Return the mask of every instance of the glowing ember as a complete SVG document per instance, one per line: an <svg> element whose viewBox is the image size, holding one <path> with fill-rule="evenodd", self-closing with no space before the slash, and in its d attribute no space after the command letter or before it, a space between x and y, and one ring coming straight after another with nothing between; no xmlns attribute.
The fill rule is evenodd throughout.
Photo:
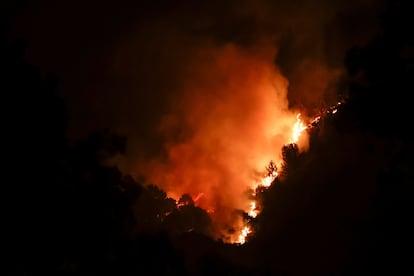
<svg viewBox="0 0 414 276"><path fill-rule="evenodd" d="M296 118L296 121L293 127L292 134L291 144L292 143L297 143L302 132L307 128L301 120L300 117L301 114L299 112Z"/></svg>
<svg viewBox="0 0 414 276"><path fill-rule="evenodd" d="M314 126L312 125L318 124L321 118L321 116L318 116L314 118L309 124L309 126Z"/></svg>
<svg viewBox="0 0 414 276"><path fill-rule="evenodd" d="M181 208L181 207L185 206L185 203L181 202L178 201L180 200L176 200L176 206L177 208Z"/></svg>

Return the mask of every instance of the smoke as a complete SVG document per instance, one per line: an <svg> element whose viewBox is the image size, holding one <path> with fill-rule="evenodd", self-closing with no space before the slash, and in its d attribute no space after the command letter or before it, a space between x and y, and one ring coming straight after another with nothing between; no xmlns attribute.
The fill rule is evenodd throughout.
<svg viewBox="0 0 414 276"><path fill-rule="evenodd" d="M218 223L233 225L233 210L248 208L244 193L271 159L278 164L281 146L290 140L291 129L300 110L304 119L319 109L336 101L336 85L342 70L343 56L347 48L368 41L375 31L379 6L370 0L356 2L319 0L277 1L270 0L189 1L172 4L168 1L140 1L133 4L122 1L110 4L92 1L71 1L64 5L58 5L49 0L45 0L27 5L25 20L16 24L16 32L27 38L30 49L28 57L48 70L57 73L61 80L60 89L69 106L70 136L79 137L93 129L107 127L128 137L127 157L117 161L123 171L162 187L172 196L177 198L186 192L195 197L200 194L197 204L209 210Z"/></svg>
<svg viewBox="0 0 414 276"><path fill-rule="evenodd" d="M296 118L296 113L288 110L287 93L287 81L272 63L275 51L267 46L261 46L262 52L249 51L230 44L214 47L205 42L203 47L194 52L186 68L185 77L182 81L182 94L172 101L168 112L161 118L158 130L163 137L165 154L163 157L155 157L142 168L142 172L150 182L159 185L177 199L182 193L188 193L194 197L202 193L196 204L211 212L211 216L222 224L232 225L235 218L233 214L234 210L248 210L249 202L245 192L257 181L257 176L263 172L270 159L279 162L281 148L291 138L291 130Z"/></svg>
<svg viewBox="0 0 414 276"><path fill-rule="evenodd" d="M315 114L319 109L330 105L337 101L336 86L342 71L342 61L327 43L331 34L326 23L339 21L338 26L344 23L336 17L338 11L350 8L339 3L328 5L322 1L313 4L307 1L275 4L269 1L228 1L223 4L215 3L191 4L175 7L161 15L145 19L129 37L119 42L113 56L111 75L117 75L128 80L131 96L137 89L135 96L123 100L120 104L129 115L123 115L133 122L139 122L135 128L146 131L138 134L128 126L124 129L128 133L130 144L127 159L120 163L126 172L143 177L144 181L161 187L172 197L177 199L185 192L198 199L195 203L208 211L216 224L220 236L231 233L232 229L239 231L243 226L239 210L248 211L250 202L248 190L262 174L270 160L280 163L282 146L291 140L292 128L298 112L302 112L302 118ZM145 103L141 111L133 109L137 101ZM299 141L302 149L307 146L306 136ZM368 8L361 4L363 10Z"/></svg>
<svg viewBox="0 0 414 276"><path fill-rule="evenodd" d="M350 7L343 4L312 3L305 1L276 5L268 1L243 1L235 3L230 1L225 4L202 4L200 8L190 5L177 8L169 16L156 20L150 38L158 38L156 43L150 42L161 55L155 60L168 80L173 75L174 84L167 85L171 90L164 94L165 100L154 130L160 152L146 158L133 158L136 162L127 170L143 176L147 182L159 185L175 198L179 198L181 194L188 193L194 197L201 195L196 204L208 210L220 229L241 228L240 216L235 210L249 210L248 190L258 178L270 160L280 163L280 150L291 138L291 130L298 112L302 112L302 119L314 114L321 108L331 105L338 100L336 86L342 71L342 62L328 42L331 35L328 23L338 21L337 26L342 26L343 21L337 18L339 9L347 11ZM308 145L303 138L300 142L301 149ZM366 3L359 6L363 11L370 5ZM156 34L163 34L161 40ZM351 39L347 45L356 42Z"/></svg>

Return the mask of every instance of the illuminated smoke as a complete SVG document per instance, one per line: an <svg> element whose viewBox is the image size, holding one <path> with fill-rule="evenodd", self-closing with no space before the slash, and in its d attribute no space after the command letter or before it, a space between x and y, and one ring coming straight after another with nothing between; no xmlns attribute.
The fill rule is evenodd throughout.
<svg viewBox="0 0 414 276"><path fill-rule="evenodd" d="M343 102L338 102L316 116L306 125L301 119L300 113L298 113L296 117L296 121L292 128L292 133L291 140L290 144L297 144L300 140L301 135L303 134L305 130L312 128L318 124L322 116L325 116L329 114L333 115L337 113L340 106ZM274 181L278 176L278 166L271 160L270 163L267 167L267 175L263 176L262 180L252 185L253 194L252 192L253 198L250 203L250 208L247 214L251 218L256 218L261 211L257 209L256 190L259 186L265 189L271 186ZM241 245L246 242L248 236L254 234L249 225L250 220L246 221L244 226L239 233L237 240L232 243Z"/></svg>
<svg viewBox="0 0 414 276"><path fill-rule="evenodd" d="M244 1L185 1L180 4L161 7L158 2L147 13L146 5L137 4L138 15L124 16L122 12L112 13L124 5L108 5L99 10L109 12L116 20L103 16L91 21L83 15L95 13L96 5L71 5L72 13L62 10L51 13L41 5L35 5L48 20L30 20L33 30L42 30L40 36L51 39L39 44L39 34L33 31L31 45L43 52L53 53L50 63L68 56L59 54L70 45L75 48L70 52L83 58L83 66L64 65L56 71L60 73L77 72L62 79L69 84L63 93L76 105L70 111L71 125L79 127L74 133L109 125L113 129L128 136L127 164L120 165L122 170L135 176L144 174L148 181L160 186L176 199L185 193L190 193L196 204L209 211L222 234L233 227L238 234L246 227L235 209L240 209L253 216L257 211L246 190L256 185L269 186L275 176L263 176L265 167L271 159L280 164L280 151L285 142L297 142L300 150L306 148L306 132L292 139L292 127L296 121L297 111L289 111L286 93L288 83L273 64L277 53L274 48L260 45L260 41L274 39L278 46L277 62L292 83L289 93L290 106L298 107L304 116L310 115L323 105L336 101L334 85L341 71L343 50L369 40L367 34L374 27L367 23L367 18L377 18L375 10L379 7L371 0L352 3L348 1L292 1L248 0ZM64 22L76 16L79 30L72 32L60 31L68 27ZM356 15L362 18L364 24L357 24L358 20L352 20L359 28L354 28L348 21ZM84 82L72 81L79 76L90 76L90 72L96 72ZM159 123L160 138L153 134L153 125ZM163 157L158 153L159 143L163 143L165 151ZM222 44L205 43L204 39L210 39ZM77 58L65 58L69 62L77 62ZM237 43L241 49L225 42ZM57 24L42 24L51 21ZM128 22L128 27L121 22Z"/></svg>
<svg viewBox="0 0 414 276"><path fill-rule="evenodd" d="M197 205L209 211L218 229L217 235L226 241L235 242L237 237L230 233L240 233L245 227L239 212L234 210L252 211L251 200L246 192L259 185L254 183L263 182L263 186L268 186L274 177L262 178L266 166L271 159L280 164L282 146L291 139L292 127L296 121L297 112L289 111L286 98L288 82L279 72L272 62L276 52L267 49L259 53L240 49L232 45L228 45L218 48L204 48L197 51L188 65L186 78L183 82L183 94L172 102L170 110L161 120L159 130L165 139L165 158L154 158L146 169L148 181L159 185L168 192L169 196L177 198L186 192L193 197L203 193L197 200Z"/></svg>

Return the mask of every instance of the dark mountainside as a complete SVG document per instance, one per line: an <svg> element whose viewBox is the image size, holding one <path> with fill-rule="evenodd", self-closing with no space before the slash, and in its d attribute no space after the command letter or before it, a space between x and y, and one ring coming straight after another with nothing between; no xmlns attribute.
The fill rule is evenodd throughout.
<svg viewBox="0 0 414 276"><path fill-rule="evenodd" d="M0 46L0 87L2 94L3 222L3 251L6 265L1 268L3 275L174 275L182 274L201 275L223 274L260 275L406 275L413 271L410 253L413 229L410 223L414 180L411 120L414 60L411 13L407 3L395 2L383 17L383 31L365 48L350 48L344 60L348 72L338 93L348 96L335 115L328 115L311 130L310 151L299 154L295 145L284 148L284 177L262 193L264 211L253 223L257 232L244 246L230 245L208 238L212 226L208 212L195 206L190 196L183 195L178 205L156 186L145 187L107 162L111 157L127 152L127 138L106 130L93 133L73 146L67 140L65 101L55 93L60 77L45 73L25 60L25 50L31 46L21 41L10 41L7 32L7 19L13 12L2 8Z"/></svg>

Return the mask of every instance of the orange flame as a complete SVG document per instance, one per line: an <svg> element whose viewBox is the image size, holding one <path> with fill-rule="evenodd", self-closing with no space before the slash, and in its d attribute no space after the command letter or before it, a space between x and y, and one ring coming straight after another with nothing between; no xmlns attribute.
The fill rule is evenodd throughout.
<svg viewBox="0 0 414 276"><path fill-rule="evenodd" d="M252 232L248 225L244 226L242 230L241 229L241 233L238 238L238 240L234 243L239 244L244 244L246 241L247 236Z"/></svg>
<svg viewBox="0 0 414 276"><path fill-rule="evenodd" d="M296 117L296 121L292 128L292 132L291 143L297 143L303 131L310 127L312 127L320 121L321 115L316 116L307 126L304 124L300 118L301 113L298 113ZM266 188L270 187L273 182L278 176L277 170L273 170L270 174L262 178L259 184L253 185L253 191L259 186L265 187ZM252 231L248 225L245 225L240 232L236 244L244 244L247 240L248 235L252 234ZM259 215L259 210L257 210L257 204L254 199L250 204L250 208L248 214L250 217L255 218ZM338 112L338 108L343 102L338 102L337 104L329 108L327 112L328 113L336 114ZM256 196L256 192L253 192L252 196Z"/></svg>
<svg viewBox="0 0 414 276"><path fill-rule="evenodd" d="M296 121L293 127L292 134L291 143L297 143L302 132L307 128L304 124L300 118L301 114L299 113L298 112L296 119Z"/></svg>
<svg viewBox="0 0 414 276"><path fill-rule="evenodd" d="M138 170L144 174L149 182L159 184L172 198L178 198L185 193L193 195L205 194L195 199L196 205L208 211L218 230L215 237L228 242L244 243L253 230L245 223L240 223L242 216L233 216L235 210L243 210L253 218L259 214L260 207L256 200L252 200L251 195L246 196L246 190L253 190L253 198L257 187L269 187L278 175L276 171L257 177L270 159L275 159L279 164L282 146L287 142L297 143L306 127L301 120L300 115L290 111L287 99L287 81L273 64L276 49L263 47L264 52L245 51L233 45L226 45L219 48L215 46L196 49L192 52L183 74L185 79L177 78L176 84L182 94L174 95L169 111L160 119L158 132L165 140L164 147L165 151L163 155L143 164Z"/></svg>
<svg viewBox="0 0 414 276"><path fill-rule="evenodd" d="M250 204L250 209L248 213L249 216L254 218L257 217L258 213L258 210L255 208L257 208L256 206L256 202L254 201L253 200Z"/></svg>
<svg viewBox="0 0 414 276"><path fill-rule="evenodd" d="M270 187L273 182L278 176L278 172L274 169L267 175L262 178L259 183L252 185L253 192L252 196L256 196L255 190L256 190L258 186L267 188ZM292 128L292 135L291 140L293 143L297 143L302 132L307 129L307 128L301 120L300 117L300 113L298 113L296 117L296 121ZM239 244L243 244L246 242L248 234L252 234L252 231L248 225L244 225L244 226L241 230L237 240L235 243ZM259 210L257 210L257 204L255 200L250 202L250 207L248 211L248 215L253 218L256 218L259 213Z"/></svg>

